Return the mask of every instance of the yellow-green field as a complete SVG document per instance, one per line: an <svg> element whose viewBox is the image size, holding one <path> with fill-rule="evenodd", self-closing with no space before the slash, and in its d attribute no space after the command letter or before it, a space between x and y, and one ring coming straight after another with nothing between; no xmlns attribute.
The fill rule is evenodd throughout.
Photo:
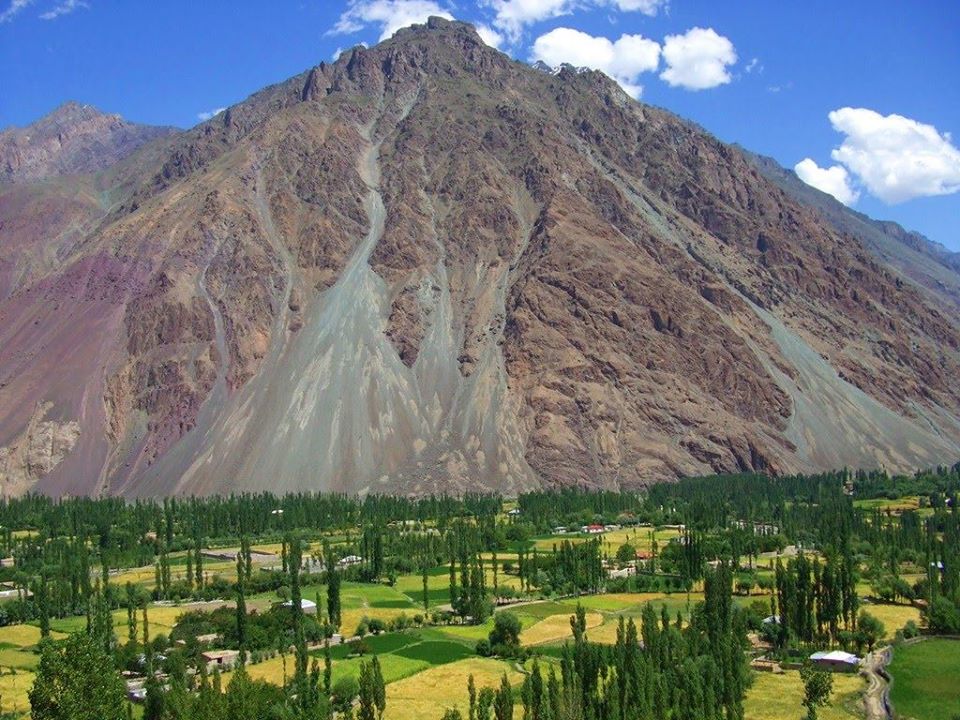
<svg viewBox="0 0 960 720"><path fill-rule="evenodd" d="M919 626L921 621L921 617L919 609L911 605L889 604L862 604L860 609L875 617L884 624L885 638L893 638L897 630L902 628L910 619Z"/></svg>
<svg viewBox="0 0 960 720"><path fill-rule="evenodd" d="M5 669L0 677L0 708L3 712L28 713L30 708L28 694L34 679L34 673L23 670L19 670L13 673Z"/></svg>
<svg viewBox="0 0 960 720"><path fill-rule="evenodd" d="M638 550L651 551L654 539L661 550L670 540L680 536L680 530L672 528L656 529L645 527L637 528L625 528L596 535L568 534L537 538L534 541L534 547L541 551L551 551L554 545L558 546L565 540L575 544L598 538L601 543L601 549L612 557L621 545L628 542Z"/></svg>
<svg viewBox="0 0 960 720"><path fill-rule="evenodd" d="M521 632L520 639L522 644L528 646L536 645L563 640L572 636L572 630L570 622L571 614L558 614L546 618L534 624ZM600 626L604 621L604 616L596 612L587 613L585 617L588 630Z"/></svg>
<svg viewBox="0 0 960 720"><path fill-rule="evenodd" d="M801 720L805 715L805 710L801 704L803 696L803 685L798 671L789 671L783 674L763 673L756 673L753 685L748 689L744 705L745 720ZM831 696L831 704L818 710L818 720L849 720L863 717L862 702L859 697L866 683L859 676L838 673L833 675L833 692Z"/></svg>
<svg viewBox="0 0 960 720"><path fill-rule="evenodd" d="M385 714L386 720L440 720L447 708L456 706L465 714L468 706L467 678L472 674L478 691L484 687L498 688L504 672L513 686L521 681L522 675L509 664L501 661L487 658L471 658L429 669L387 686L387 706Z"/></svg>
<svg viewBox="0 0 960 720"><path fill-rule="evenodd" d="M21 624L0 627L0 644L16 646L20 648L24 648L34 646L39 642L41 636L39 627L31 625L25 625ZM51 637L54 639L61 639L67 636L62 633L51 630Z"/></svg>

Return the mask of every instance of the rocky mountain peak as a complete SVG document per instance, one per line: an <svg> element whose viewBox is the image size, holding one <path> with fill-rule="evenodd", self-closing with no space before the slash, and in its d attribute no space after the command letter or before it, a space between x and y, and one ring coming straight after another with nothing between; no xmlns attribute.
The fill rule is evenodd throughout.
<svg viewBox="0 0 960 720"><path fill-rule="evenodd" d="M53 176L89 173L101 170L124 158L151 140L173 132L173 128L153 127L126 122L120 115L105 113L91 105L68 101L33 123L23 128L10 128L0 133L0 182L16 182L34 180Z"/></svg>
<svg viewBox="0 0 960 720"><path fill-rule="evenodd" d="M956 461L960 446L960 320L942 311L934 297L869 248L856 224L840 226L764 175L744 153L667 112L634 102L606 75L569 68L544 73L486 46L468 24L431 19L371 48L357 48L253 95L220 116L172 138L154 163L146 147L126 163L138 171L110 216L90 225L38 280L22 281L21 260L8 263L11 290L0 295L0 450L18 492L26 486L52 493L106 492L141 495L270 489L417 493L490 489L512 492L540 485L636 486L684 475L741 471L794 472L847 466L898 469ZM39 477L17 470L40 423L73 424ZM33 215L26 211L14 220L28 229Z"/></svg>

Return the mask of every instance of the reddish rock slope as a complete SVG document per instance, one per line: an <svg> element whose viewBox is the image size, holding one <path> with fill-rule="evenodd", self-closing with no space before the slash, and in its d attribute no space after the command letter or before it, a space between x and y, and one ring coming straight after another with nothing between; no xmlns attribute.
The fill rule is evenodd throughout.
<svg viewBox="0 0 960 720"><path fill-rule="evenodd" d="M667 112L635 103L600 73L540 73L491 49L466 25L434 20L369 49L360 48L260 93L126 166L122 193L47 270L18 283L0 303L0 466L6 492L154 494L298 489L409 492L495 488L509 492L537 485L634 486L687 474L745 470L787 472L845 465L902 468L955 461L960 452L960 326L929 291L915 286L863 244L762 176L749 157Z"/></svg>

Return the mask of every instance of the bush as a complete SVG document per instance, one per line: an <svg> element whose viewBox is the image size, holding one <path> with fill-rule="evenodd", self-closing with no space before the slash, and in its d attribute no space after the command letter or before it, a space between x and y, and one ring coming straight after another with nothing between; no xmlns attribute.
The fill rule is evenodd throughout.
<svg viewBox="0 0 960 720"><path fill-rule="evenodd" d="M515 648L519 646L519 636L522 628L520 620L514 613L508 612L499 612L494 617L494 626L489 635L489 643L491 647L495 649L499 646L504 646L508 648ZM498 652L495 654L502 654Z"/></svg>
<svg viewBox="0 0 960 720"><path fill-rule="evenodd" d="M476 653L482 657L489 657L492 655L492 651L490 642L486 639L482 639L477 642L475 647Z"/></svg>
<svg viewBox="0 0 960 720"><path fill-rule="evenodd" d="M909 620L902 629L902 636L906 639L913 638L919 636L920 632L918 626L913 620Z"/></svg>

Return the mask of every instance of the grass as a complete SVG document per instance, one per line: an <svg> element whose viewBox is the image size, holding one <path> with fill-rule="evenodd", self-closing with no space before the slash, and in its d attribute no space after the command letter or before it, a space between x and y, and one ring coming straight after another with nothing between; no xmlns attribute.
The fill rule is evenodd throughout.
<svg viewBox="0 0 960 720"><path fill-rule="evenodd" d="M4 712L13 712L28 715L30 707L28 693L34 681L34 673L27 671L16 671L16 673L4 672L0 677L0 696L1 700L0 708Z"/></svg>
<svg viewBox="0 0 960 720"><path fill-rule="evenodd" d="M25 648L34 646L40 641L40 628L33 625L21 624L0 627L0 642L4 647L11 648ZM67 636L63 633L51 629L51 637L54 639L61 639Z"/></svg>
<svg viewBox="0 0 960 720"><path fill-rule="evenodd" d="M364 639L370 651L361 657L348 655L350 648L344 645L331 647L333 682L342 677L359 677L361 665L369 661L374 654L378 657L385 680L388 684L411 676L436 666L457 662L473 656L473 649L466 644L449 640L433 627L423 630L384 634ZM284 682L284 657L279 656L248 667L250 677L279 685ZM288 680L293 670L293 657L289 654L286 659L286 676ZM319 659L323 654L323 650L314 650L310 654ZM224 673L224 683L229 682L229 673Z"/></svg>
<svg viewBox="0 0 960 720"><path fill-rule="evenodd" d="M6 648L0 649L0 667L5 668L27 669L31 670L36 668L39 663L39 656L33 652Z"/></svg>
<svg viewBox="0 0 960 720"><path fill-rule="evenodd" d="M803 685L798 671L790 671L782 674L764 673L756 673L753 685L748 689L744 703L744 712L745 720L801 720L805 715L805 709L801 704L803 697ZM818 720L849 720L853 718L861 718L863 714L860 696L866 683L857 675L833 674L833 691L830 705L817 710Z"/></svg>
<svg viewBox="0 0 960 720"><path fill-rule="evenodd" d="M413 644L397 650L394 654L410 659L426 662L433 666L450 663L474 656L474 652L463 643L440 640L433 640Z"/></svg>
<svg viewBox="0 0 960 720"><path fill-rule="evenodd" d="M919 496L904 496L896 499L883 498L863 499L855 500L854 505L856 508L868 510L896 511L915 510L919 508Z"/></svg>
<svg viewBox="0 0 960 720"><path fill-rule="evenodd" d="M554 615L538 622L522 632L520 636L521 643L526 646L536 645L563 640L573 635L570 623L570 613L561 615ZM586 622L588 630L600 626L604 621L604 616L596 612L586 613Z"/></svg>
<svg viewBox="0 0 960 720"><path fill-rule="evenodd" d="M456 706L465 713L468 705L467 678L472 674L478 691L484 687L498 688L502 674L506 673L510 684L517 684L523 677L508 664L498 660L483 658L470 658L449 664L431 668L387 686L387 707L385 715L386 720L407 720L412 717L421 720L440 720L447 708Z"/></svg>
<svg viewBox="0 0 960 720"><path fill-rule="evenodd" d="M571 534L545 536L532 539L532 546L541 551L551 551L554 545L559 546L565 540L575 544L598 538L601 543L601 550L613 557L620 546L627 542L639 550L651 551L653 538L661 550L670 540L679 536L681 531L674 529L659 529L654 531L651 539L652 528L646 527L640 528L626 528L597 535Z"/></svg>
<svg viewBox="0 0 960 720"><path fill-rule="evenodd" d="M911 645L906 645L895 648L892 664L888 668L893 678L891 698L898 718L918 720L936 720L950 718L960 714L960 693L957 689L960 685L960 641L944 639L932 639Z"/></svg>
<svg viewBox="0 0 960 720"><path fill-rule="evenodd" d="M889 639L910 620L920 625L921 617L919 609L910 605L884 604L865 604L860 605L860 609L875 617L884 624L885 637Z"/></svg>

